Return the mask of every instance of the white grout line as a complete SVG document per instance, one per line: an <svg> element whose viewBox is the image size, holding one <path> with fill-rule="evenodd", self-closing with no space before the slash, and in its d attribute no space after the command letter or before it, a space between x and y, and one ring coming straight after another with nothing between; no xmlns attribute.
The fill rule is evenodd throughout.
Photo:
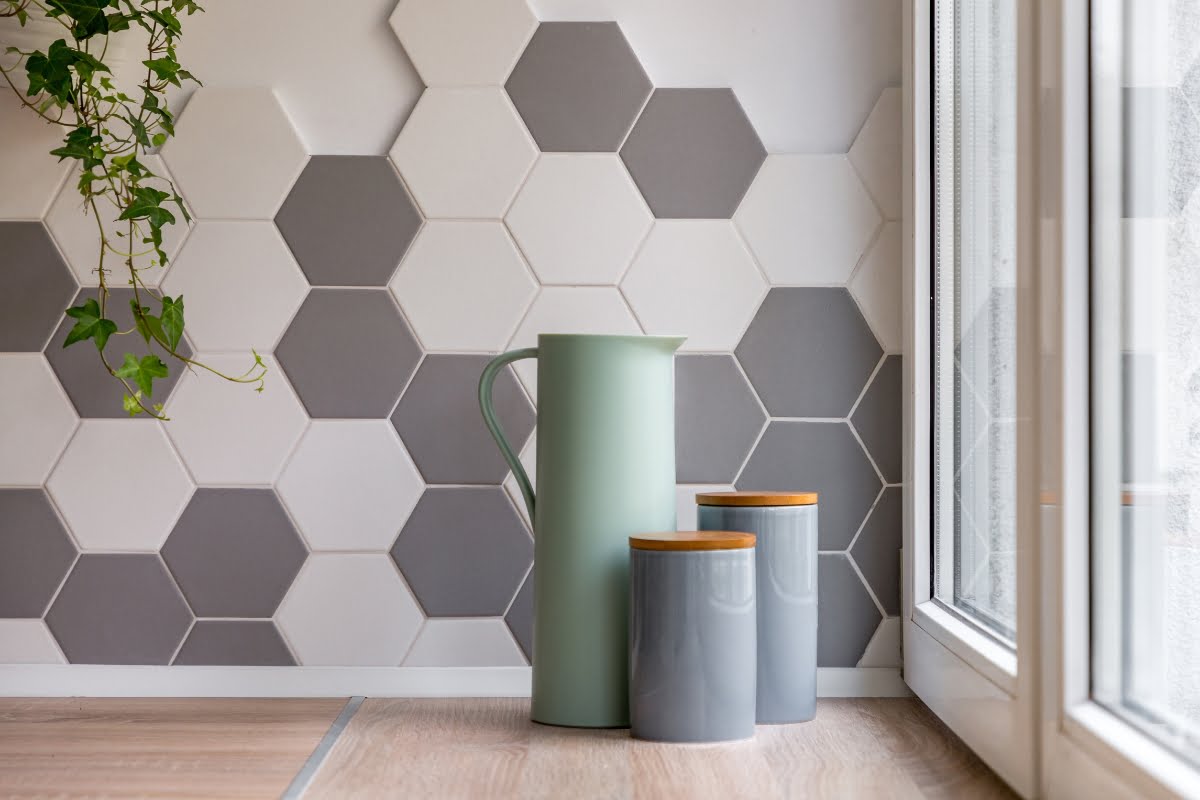
<svg viewBox="0 0 1200 800"><path fill-rule="evenodd" d="M304 795L331 750L365 699L362 695L350 698L315 749L295 776L282 796L282 800L296 800Z"/></svg>

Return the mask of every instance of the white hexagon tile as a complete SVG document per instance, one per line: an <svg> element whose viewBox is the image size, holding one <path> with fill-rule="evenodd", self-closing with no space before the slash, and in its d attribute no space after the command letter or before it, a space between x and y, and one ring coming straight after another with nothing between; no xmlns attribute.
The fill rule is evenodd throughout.
<svg viewBox="0 0 1200 800"><path fill-rule="evenodd" d="M404 661L404 666L427 667L525 666L526 660L503 619L431 619L427 620Z"/></svg>
<svg viewBox="0 0 1200 800"><path fill-rule="evenodd" d="M277 489L312 550L387 552L425 488L420 476L391 425L385 420L319 421L312 422L278 481Z"/></svg>
<svg viewBox="0 0 1200 800"><path fill-rule="evenodd" d="M901 166L902 162L901 129L902 94L900 88L888 88L882 92L848 154L851 161L857 169L887 220L898 220L901 216Z"/></svg>
<svg viewBox="0 0 1200 800"><path fill-rule="evenodd" d="M506 216L506 222L543 285L614 285L620 280L652 225L653 217L619 158L608 154L543 154L535 166Z"/></svg>
<svg viewBox="0 0 1200 800"><path fill-rule="evenodd" d="M42 218L53 197L66 176L69 165L48 155L49 151L61 145L61 131L55 126L44 124L15 101L6 98L0 105L0 140L6 144L0 150L0 187L22 187L20 191L6 191L0 194L0 220L29 220ZM7 83L3 88L8 91Z"/></svg>
<svg viewBox="0 0 1200 800"><path fill-rule="evenodd" d="M457 86L502 85L537 26L537 21L525 0L400 0L389 21L425 84L432 87Z"/></svg>
<svg viewBox="0 0 1200 800"><path fill-rule="evenodd" d="M501 218L537 157L536 147L504 91L499 88L426 89L389 153L426 218Z"/></svg>
<svg viewBox="0 0 1200 800"><path fill-rule="evenodd" d="M51 664L64 663L65 660L52 635L41 619L0 619L0 664Z"/></svg>
<svg viewBox="0 0 1200 800"><path fill-rule="evenodd" d="M503 224L498 221L432 220L426 223L389 285L392 292L427 351L493 352L503 348L536 294L537 284Z"/></svg>
<svg viewBox="0 0 1200 800"><path fill-rule="evenodd" d="M902 350L901 306L896 300L900 297L902 279L901 226L896 222L887 222L850 280L849 287L868 323L886 352L897 353Z"/></svg>
<svg viewBox="0 0 1200 800"><path fill-rule="evenodd" d="M13 454L0 459L0 486L37 486L43 483L66 446L79 420L44 357L35 353L0 354L0 385L5 389L0 395L0 453Z"/></svg>
<svg viewBox="0 0 1200 800"><path fill-rule="evenodd" d="M163 147L162 156L196 216L203 219L272 219L307 159L304 145L275 92L268 88L241 88L237 89L199 89L192 95L178 120L176 136Z"/></svg>
<svg viewBox="0 0 1200 800"><path fill-rule="evenodd" d="M658 220L621 285L621 289L647 333L687 335L682 351L729 351L735 348L767 290L767 284L746 247L730 222L721 220Z"/></svg>
<svg viewBox="0 0 1200 800"><path fill-rule="evenodd" d="M272 350L307 294L308 283L276 227L270 223L253 221L200 221L196 226L162 284L163 293L186 298L188 336L198 349L211 352L230 351L247 352L252 348L264 353Z"/></svg>
<svg viewBox="0 0 1200 800"><path fill-rule="evenodd" d="M735 215L735 220L772 283L788 285L842 285L848 279L881 222L877 208L847 157L839 155L779 155L768 157Z"/></svg>
<svg viewBox="0 0 1200 800"><path fill-rule="evenodd" d="M192 494L194 486L166 436L162 424L137 420L93 420L83 422L47 482L47 488L80 546L85 550L126 551L156 551L166 538Z"/></svg>

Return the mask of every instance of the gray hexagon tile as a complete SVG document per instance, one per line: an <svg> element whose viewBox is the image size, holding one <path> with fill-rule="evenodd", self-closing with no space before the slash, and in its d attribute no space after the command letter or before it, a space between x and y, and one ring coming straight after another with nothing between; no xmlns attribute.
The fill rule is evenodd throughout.
<svg viewBox="0 0 1200 800"><path fill-rule="evenodd" d="M690 89L656 89L620 151L621 156L655 216L659 218L731 218L766 157L766 151L731 89Z"/></svg>
<svg viewBox="0 0 1200 800"><path fill-rule="evenodd" d="M294 666L296 662L273 622L269 620L198 620L192 628L174 660L174 665L215 666Z"/></svg>
<svg viewBox="0 0 1200 800"><path fill-rule="evenodd" d="M276 349L276 356L311 416L338 418L384 418L388 416L421 358L420 347L389 293L382 289L313 289L302 305Z"/></svg>
<svg viewBox="0 0 1200 800"><path fill-rule="evenodd" d="M508 468L482 420L478 406L477 389L480 376L490 357L469 355L429 355L424 360L390 418L427 484L501 484L508 472ZM506 368L496 381L493 395L498 418L509 442L519 451L534 428L534 411L510 369Z"/></svg>
<svg viewBox="0 0 1200 800"><path fill-rule="evenodd" d="M884 490L853 545L851 556L859 568L880 604L888 615L894 616L900 614L900 549L902 545L902 490L898 487L892 487Z"/></svg>
<svg viewBox="0 0 1200 800"><path fill-rule="evenodd" d="M818 596L819 614L818 641L818 667L855 667L880 623L882 616L869 595L846 554L819 554Z"/></svg>
<svg viewBox="0 0 1200 800"><path fill-rule="evenodd" d="M307 551L274 491L269 489L201 489L194 495L162 548L162 556L195 614L200 617L232 617L247 618L272 616L307 556Z"/></svg>
<svg viewBox="0 0 1200 800"><path fill-rule="evenodd" d="M0 569L0 618L40 618L74 561L78 551L42 489L0 489Z"/></svg>
<svg viewBox="0 0 1200 800"><path fill-rule="evenodd" d="M79 415L86 418L128 418L123 408L124 387L107 372L91 342L80 342L68 348L62 347L76 320L64 317L45 348L46 357ZM134 296L133 289L110 289L105 314L122 330L130 330L134 324L130 303ZM119 365L125 352L132 351L139 359L152 349L138 336L111 337L105 355L114 366ZM152 402L164 402L170 396L184 369L183 364L168 358L156 345L153 351L168 363L169 377L155 381ZM142 305L151 308L151 313L158 314L160 298L156 292L142 292ZM71 305L78 305L96 296L96 289L84 288L76 296ZM179 352L188 358L194 353L186 337L179 344ZM136 419L152 420L144 415Z"/></svg>
<svg viewBox="0 0 1200 800"><path fill-rule="evenodd" d="M532 663L533 657L533 601L534 569L531 568L511 604L505 616L505 621L525 656L526 660Z"/></svg>
<svg viewBox="0 0 1200 800"><path fill-rule="evenodd" d="M537 26L537 20L525 0L489 0L481 3L476 0L401 0L390 18L390 23L425 84L431 86L500 85L507 78L515 62Z"/></svg>
<svg viewBox="0 0 1200 800"><path fill-rule="evenodd" d="M848 291L843 288L773 288L768 294L737 348L735 353L771 416L794 417L844 417L849 413L880 358L882 350Z"/></svg>
<svg viewBox="0 0 1200 800"><path fill-rule="evenodd" d="M115 664L168 664L193 621L193 617L173 580L157 554L85 554L79 559L46 616L46 621L70 663Z"/></svg>
<svg viewBox="0 0 1200 800"><path fill-rule="evenodd" d="M498 487L428 488L394 544L391 554L428 616L500 616L506 613L523 577L532 563L533 542L505 492Z"/></svg>
<svg viewBox="0 0 1200 800"><path fill-rule="evenodd" d="M541 150L545 152L615 152L620 148L652 89L651 83L616 22L542 22L512 72L505 87Z"/></svg>
<svg viewBox="0 0 1200 800"><path fill-rule="evenodd" d="M275 222L311 285L333 286L385 286L421 227L422 218L390 161L384 156L315 156L310 160L275 217Z"/></svg>
<svg viewBox="0 0 1200 800"><path fill-rule="evenodd" d="M5 277L6 289L0 296L0 352L28 352L41 350L77 289L75 281L43 225L39 222L0 222L0 274Z"/></svg>
<svg viewBox="0 0 1200 800"><path fill-rule="evenodd" d="M763 427L766 415L732 357L727 355L686 355L676 357L675 368L676 390L676 469L678 481L688 483L729 483L734 480Z"/></svg>
<svg viewBox="0 0 1200 800"><path fill-rule="evenodd" d="M878 495L882 484L858 442L845 422L805 422L771 421L737 481L738 490L815 491L819 493L820 520L819 547L823 551L846 550Z"/></svg>
<svg viewBox="0 0 1200 800"><path fill-rule="evenodd" d="M851 418L851 422L887 483L899 483L902 478L902 366L901 356L887 356L868 387Z"/></svg>

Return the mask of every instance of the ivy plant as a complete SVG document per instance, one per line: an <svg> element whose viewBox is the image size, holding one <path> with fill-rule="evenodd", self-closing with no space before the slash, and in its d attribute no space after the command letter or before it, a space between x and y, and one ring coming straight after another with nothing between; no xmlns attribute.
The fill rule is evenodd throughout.
<svg viewBox="0 0 1200 800"><path fill-rule="evenodd" d="M185 328L184 298L150 293L142 273L167 266L168 258L163 246L163 228L191 220L185 203L168 177L153 173L143 157L161 147L174 133L174 117L165 100L168 87L200 82L178 62L175 49L182 34L182 18L204 11L194 0L0 0L0 17L16 18L23 27L36 14L61 27L62 36L40 51L8 47L0 64L0 74L28 111L63 130L63 141L49 155L76 163L77 187L85 212L96 220L98 235L96 271L99 285L97 294L65 312L74 322L63 346L91 340L106 371L125 387L124 408L130 415L145 414L165 420L162 404L154 399L155 381L169 376L168 360L180 368L205 370L228 381L263 389L266 365L256 352L246 373L231 376L179 351ZM105 59L117 38L139 34L145 45L144 77L136 87L119 85ZM123 331L111 318L109 300L117 269L133 292L130 304L134 325ZM148 352L113 358L110 345L127 337L142 339ZM105 217L117 220L117 230L110 236L102 222Z"/></svg>

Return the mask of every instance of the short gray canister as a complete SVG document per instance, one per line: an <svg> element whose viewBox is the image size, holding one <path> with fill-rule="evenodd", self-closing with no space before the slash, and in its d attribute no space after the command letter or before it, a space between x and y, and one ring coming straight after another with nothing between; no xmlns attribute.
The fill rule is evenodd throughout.
<svg viewBox="0 0 1200 800"><path fill-rule="evenodd" d="M635 738L669 742L710 742L753 738L755 721L756 631L754 535L738 531L652 533L629 537L631 562L630 687L631 732Z"/></svg>
<svg viewBox="0 0 1200 800"><path fill-rule="evenodd" d="M700 530L743 530L757 534L757 606L758 610L757 717L758 723L786 723L813 720L816 710L818 603L818 510L816 493L786 492L713 492L696 494Z"/></svg>

